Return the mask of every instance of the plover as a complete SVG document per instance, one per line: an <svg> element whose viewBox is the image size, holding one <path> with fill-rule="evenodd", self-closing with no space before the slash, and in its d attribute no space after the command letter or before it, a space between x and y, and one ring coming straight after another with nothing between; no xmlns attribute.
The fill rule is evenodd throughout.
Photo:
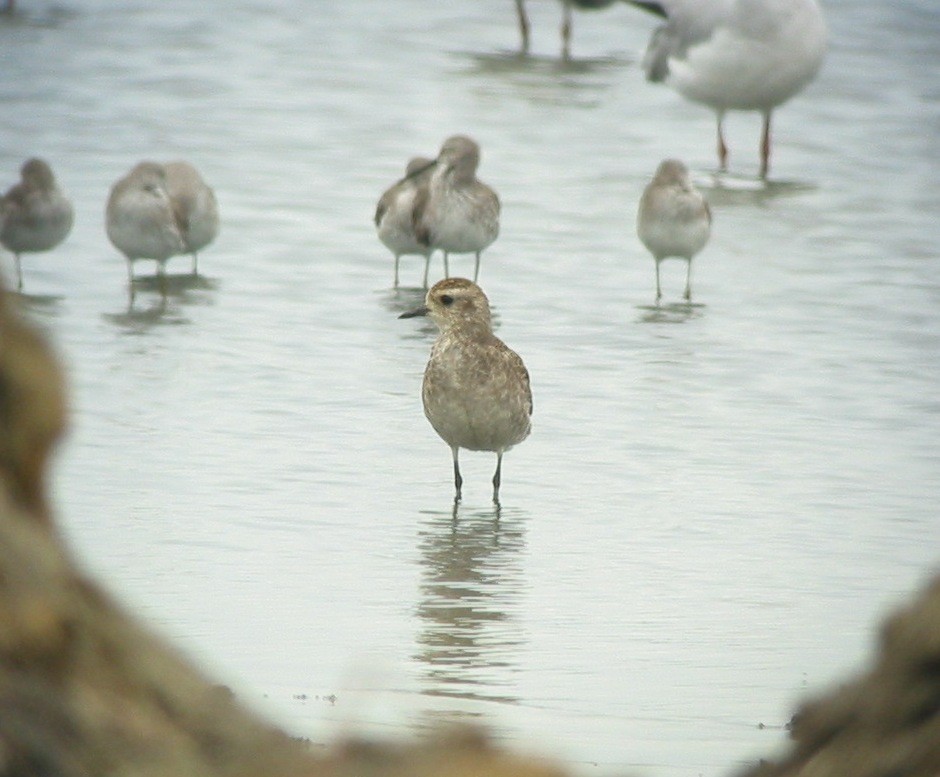
<svg viewBox="0 0 940 777"><path fill-rule="evenodd" d="M422 396L425 415L437 433L452 449L456 503L462 496L462 480L458 458L459 449L496 452L497 463L493 480L493 501L498 504L503 453L526 439L531 431L532 399L529 375L521 358L493 334L488 299L480 287L467 279L452 278L439 281L427 293L424 307L402 314L400 318L429 315L439 328L440 333L432 348L423 379Z"/></svg>

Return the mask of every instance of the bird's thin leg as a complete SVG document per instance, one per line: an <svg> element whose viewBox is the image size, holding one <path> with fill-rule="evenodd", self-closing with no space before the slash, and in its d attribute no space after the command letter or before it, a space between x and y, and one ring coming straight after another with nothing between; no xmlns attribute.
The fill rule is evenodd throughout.
<svg viewBox="0 0 940 777"><path fill-rule="evenodd" d="M454 470L455 490L455 504L461 501L462 492L461 494L463 480L461 476L459 468L458 455L459 448L455 446L452 449Z"/></svg>
<svg viewBox="0 0 940 777"><path fill-rule="evenodd" d="M566 62L570 61L570 42L572 26L572 10L569 0L564 0L563 7L563 20L561 29L562 45L562 59Z"/></svg>
<svg viewBox="0 0 940 777"><path fill-rule="evenodd" d="M157 265L158 269L158 277L161 295L165 297L167 293L166 270L165 265L165 261L158 261Z"/></svg>
<svg viewBox="0 0 940 777"><path fill-rule="evenodd" d="M479 270L480 266L480 262L481 252L477 251L475 258L475 266L473 282L476 283L478 279Z"/></svg>
<svg viewBox="0 0 940 777"><path fill-rule="evenodd" d="M449 259L448 252L444 251L444 272L445 278L450 278L449 267Z"/></svg>
<svg viewBox="0 0 940 777"><path fill-rule="evenodd" d="M23 284L23 279L22 275L20 253L14 253L15 263L17 275L18 283L17 290L22 292Z"/></svg>
<svg viewBox="0 0 940 777"><path fill-rule="evenodd" d="M524 5L524 0L516 0L516 6L518 17L521 39L521 53L525 55L529 52L530 25Z"/></svg>
<svg viewBox="0 0 940 777"><path fill-rule="evenodd" d="M728 149L723 136L723 126L724 112L718 112L717 117L717 148L719 160L719 168L720 172L727 172Z"/></svg>
<svg viewBox="0 0 940 777"><path fill-rule="evenodd" d="M428 253L425 257L425 264L423 280L423 288L426 289L428 288L429 266L432 253Z"/></svg>
<svg viewBox="0 0 940 777"><path fill-rule="evenodd" d="M657 306L662 298L660 279L660 260L657 258L655 262L656 272L656 300Z"/></svg>
<svg viewBox="0 0 940 777"><path fill-rule="evenodd" d="M687 259L687 271L686 284L684 293L684 297L687 301L691 301L691 259Z"/></svg>
<svg viewBox="0 0 940 777"><path fill-rule="evenodd" d="M399 265L400 255L396 253L394 260L394 288L398 289L399 283Z"/></svg>
<svg viewBox="0 0 940 777"><path fill-rule="evenodd" d="M497 465L495 473L492 480L494 490L493 491L493 502L497 505L499 505L499 491L501 479L501 472L502 452L497 452Z"/></svg>
<svg viewBox="0 0 940 777"><path fill-rule="evenodd" d="M768 111L763 114L760 155L761 157L760 171L759 176L762 180L766 180L769 170L769 164L771 141L771 112Z"/></svg>
<svg viewBox="0 0 940 777"><path fill-rule="evenodd" d="M193 255L192 273L194 276L198 275L198 253L193 251L192 257Z"/></svg>

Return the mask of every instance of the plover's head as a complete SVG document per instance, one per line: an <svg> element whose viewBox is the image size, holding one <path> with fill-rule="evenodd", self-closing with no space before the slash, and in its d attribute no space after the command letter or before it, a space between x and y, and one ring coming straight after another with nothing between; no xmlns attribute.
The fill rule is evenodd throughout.
<svg viewBox="0 0 940 777"><path fill-rule="evenodd" d="M438 282L427 292L425 305L415 310L401 314L400 319L428 315L442 330L454 326L481 325L488 329L491 327L491 314L488 300L485 294L478 285L465 278L447 278Z"/></svg>

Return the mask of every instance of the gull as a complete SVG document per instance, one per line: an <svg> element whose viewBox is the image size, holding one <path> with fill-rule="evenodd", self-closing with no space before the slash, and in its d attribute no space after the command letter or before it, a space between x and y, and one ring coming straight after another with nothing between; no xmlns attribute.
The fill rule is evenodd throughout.
<svg viewBox="0 0 940 777"><path fill-rule="evenodd" d="M444 142L437 158L427 166L432 172L427 187L420 188L416 194L413 213L414 232L419 243L430 249L441 249L444 253L445 276L449 276L449 254L475 253L474 283L478 280L481 252L497 239L499 231L500 204L497 193L476 178L476 172L480 159L479 145L469 137L455 134ZM420 175L423 171L419 169L413 175Z"/></svg>
<svg viewBox="0 0 940 777"><path fill-rule="evenodd" d="M109 240L127 257L129 280L133 289L133 262L139 259L156 259L159 276L165 275L165 264L170 257L186 252L186 246L168 189L166 172L164 166L153 162L144 161L137 164L132 170L113 185L108 199L106 211L106 229Z"/></svg>
<svg viewBox="0 0 940 777"><path fill-rule="evenodd" d="M183 241L184 252L193 255L193 274L198 274L198 252L214 240L219 230L219 217L217 201L213 190L208 186L195 167L184 161L172 161L163 165L165 175L166 189L170 199L175 219Z"/></svg>
<svg viewBox="0 0 940 777"><path fill-rule="evenodd" d="M691 260L706 244L710 235L711 213L708 205L700 193L691 182L687 167L679 160L667 159L660 164L653 178L646 187L640 200L637 218L637 232L641 240L654 257L656 269L656 299L658 303L662 296L660 282L660 262L671 257L686 259L687 271L684 298L691 301Z"/></svg>
<svg viewBox="0 0 940 777"><path fill-rule="evenodd" d="M562 48L562 58L565 62L570 60L570 44L572 28L572 9L577 8L583 10L603 9L611 5L616 0L562 0L563 14L561 30ZM522 42L522 53L527 54L529 50L530 30L530 24L525 7L525 0L515 0Z"/></svg>
<svg viewBox="0 0 940 777"><path fill-rule="evenodd" d="M664 0L658 1L626 0L632 4L665 18L667 22L653 33L644 58L643 67L649 81L667 83L688 99L704 104L715 110L717 118L717 144L720 170L727 170L728 150L721 125L728 110L759 111L763 117L760 147L760 178L766 179L769 169L772 111L803 89L818 73L825 55L827 31L822 12L816 0Z"/></svg>
<svg viewBox="0 0 940 777"><path fill-rule="evenodd" d="M425 415L438 435L450 446L452 452L455 488L455 504L461 500L462 480L458 458L459 449L496 452L497 465L493 480L493 502L498 505L503 453L527 438L531 430L532 398L529 375L521 358L493 334L488 299L480 287L465 278L450 278L439 281L427 293L424 307L402 314L400 318L429 315L441 331L432 348L423 379L422 396Z"/></svg>
<svg viewBox="0 0 940 777"><path fill-rule="evenodd" d="M59 245L68 235L72 228L74 215L72 203L59 188L51 168L47 162L38 158L30 158L21 166L21 181L10 188L0 199L0 243L14 254L18 281L18 290L22 289L23 283L21 261L21 253L47 251Z"/></svg>
<svg viewBox="0 0 940 777"><path fill-rule="evenodd" d="M427 187L434 161L423 157L415 157L407 164L405 177L385 191L378 202L374 219L379 239L394 254L394 285L396 289L399 285L399 260L402 255L420 255L425 257L423 288L427 289L430 258L433 252L429 247L419 242L415 235L413 220L415 198L419 190Z"/></svg>

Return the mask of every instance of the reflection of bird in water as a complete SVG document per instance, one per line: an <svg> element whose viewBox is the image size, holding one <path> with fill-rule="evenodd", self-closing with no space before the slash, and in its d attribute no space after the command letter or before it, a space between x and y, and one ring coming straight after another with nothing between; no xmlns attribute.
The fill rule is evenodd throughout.
<svg viewBox="0 0 940 777"><path fill-rule="evenodd" d="M14 254L17 274L18 288L22 289L22 272L20 255L24 253L47 251L59 245L71 231L74 214L71 202L59 188L51 168L43 159L31 158L21 166L21 181L10 188L0 200L0 243Z"/></svg>
<svg viewBox="0 0 940 777"><path fill-rule="evenodd" d="M515 701L509 687L517 662L517 652L524 639L516 615L520 610L523 584L521 558L525 543L522 525L510 514L469 516L458 522L449 514L434 514L420 526L421 599L416 610L421 626L418 641L420 650L415 659L426 667L426 693L430 695L497 701Z"/></svg>
<svg viewBox="0 0 940 777"><path fill-rule="evenodd" d="M166 187L183 241L185 252L193 256L193 273L198 273L198 252L214 240L219 230L219 218L217 202L214 192L205 182L195 167L184 161L175 161L164 164Z"/></svg>
<svg viewBox="0 0 940 777"><path fill-rule="evenodd" d="M488 300L480 287L466 279L452 278L440 281L428 291L425 307L403 314L399 318L429 315L439 328L440 333L433 346L424 376L422 394L425 414L434 429L452 449L455 486L455 503L461 500L462 479L458 461L459 449L496 452L497 464L493 480L493 501L498 504L501 478L501 463L504 452L526 439L531 431L532 398L529 376L521 358L493 334Z"/></svg>
<svg viewBox="0 0 940 777"><path fill-rule="evenodd" d="M666 23L655 31L648 46L643 65L649 81L668 83L687 99L707 105L716 110L719 165L723 171L727 168L728 151L724 139L722 125L725 113L730 110L759 111L763 117L760 156L760 177L765 179L769 170L771 114L774 109L798 93L815 77L821 66L826 48L826 25L817 0L628 0L632 4L665 18Z"/></svg>
<svg viewBox="0 0 940 777"><path fill-rule="evenodd" d="M708 205L699 191L693 186L687 167L680 161L668 158L660 164L653 178L644 190L639 204L637 220L637 231L641 240L654 257L656 269L656 299L658 303L662 296L660 282L660 262L671 257L686 259L687 271L684 298L691 301L691 260L704 247L710 235L711 213Z"/></svg>
<svg viewBox="0 0 940 777"><path fill-rule="evenodd" d="M574 7L580 10L592 10L605 8L613 4L616 0L561 0L563 8L563 15L561 29L562 51L562 58L566 61L570 60L570 45L572 29L572 11ZM530 23L525 8L525 0L515 0L516 7L520 30L522 54L527 54L529 50L530 32Z"/></svg>
<svg viewBox="0 0 940 777"><path fill-rule="evenodd" d="M399 285L399 260L402 255L420 255L425 257L425 266L423 280L423 288L427 289L430 258L433 252L431 248L419 242L415 236L413 220L414 202L419 189L426 187L431 174L433 160L417 157L410 160L406 168L406 176L384 192L377 205L374 220L379 239L394 254L394 285L396 289Z"/></svg>
<svg viewBox="0 0 940 777"><path fill-rule="evenodd" d="M458 135L445 140L437 158L430 164L433 169L427 187L420 188L416 194L413 214L415 235L418 241L432 250L439 249L444 252L445 277L449 277L449 254L475 253L474 283L478 279L481 253L496 240L499 231L500 203L496 192L478 179L476 173L480 160L480 146L469 137Z"/></svg>
<svg viewBox="0 0 940 777"><path fill-rule="evenodd" d="M46 497L45 475L50 454L67 426L67 403L64 375L57 358L42 336L13 309L14 299L0 287L0 477L6 490L18 505L46 523L52 520Z"/></svg>

